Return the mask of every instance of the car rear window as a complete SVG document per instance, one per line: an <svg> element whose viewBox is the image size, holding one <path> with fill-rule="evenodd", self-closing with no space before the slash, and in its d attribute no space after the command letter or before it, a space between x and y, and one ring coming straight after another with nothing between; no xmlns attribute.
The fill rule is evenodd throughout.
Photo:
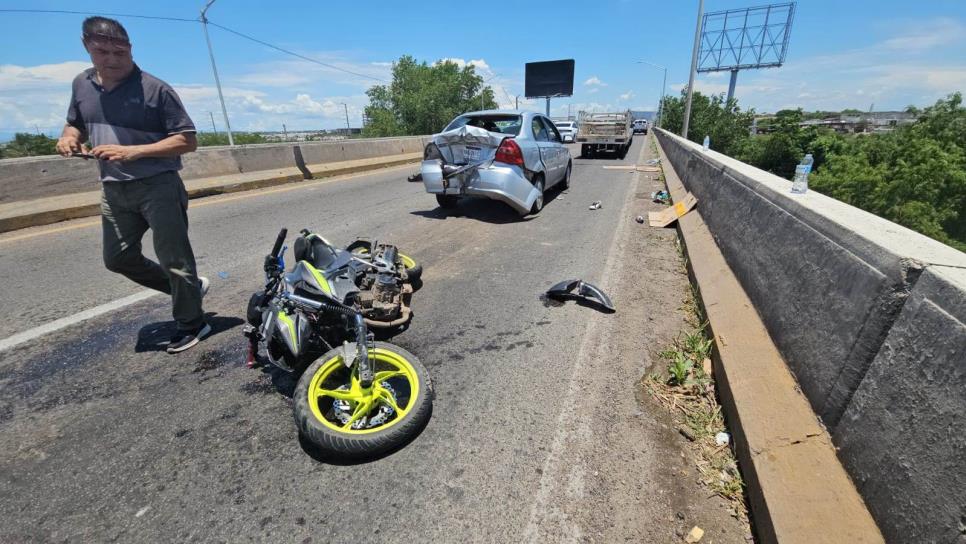
<svg viewBox="0 0 966 544"><path fill-rule="evenodd" d="M559 128L564 128L568 129L573 127L573 124L569 122L561 122L559 123L555 123L555 125Z"/></svg>
<svg viewBox="0 0 966 544"><path fill-rule="evenodd" d="M467 125L478 127L493 132L515 136L519 135L522 124L522 117L519 115L482 115L462 116L458 117L445 128L444 132L460 128Z"/></svg>

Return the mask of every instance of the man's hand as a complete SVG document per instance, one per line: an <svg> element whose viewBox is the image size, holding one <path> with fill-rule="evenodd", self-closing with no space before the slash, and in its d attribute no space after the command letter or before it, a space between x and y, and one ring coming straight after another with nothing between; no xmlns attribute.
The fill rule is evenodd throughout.
<svg viewBox="0 0 966 544"><path fill-rule="evenodd" d="M94 156L101 160L112 161L132 161L137 160L143 157L141 146L133 145L124 146L124 145L112 145L99 145L93 148L91 152Z"/></svg>
<svg viewBox="0 0 966 544"><path fill-rule="evenodd" d="M77 137L70 135L59 138L56 147L57 152L62 156L67 157L74 153L88 153L88 151Z"/></svg>

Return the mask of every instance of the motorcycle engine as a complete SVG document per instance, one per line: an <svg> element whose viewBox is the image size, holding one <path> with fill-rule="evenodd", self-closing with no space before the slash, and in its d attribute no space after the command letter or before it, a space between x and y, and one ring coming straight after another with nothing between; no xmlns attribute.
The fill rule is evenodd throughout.
<svg viewBox="0 0 966 544"><path fill-rule="evenodd" d="M394 274L388 273L381 273L376 276L371 288L371 294L372 300L371 305L372 313L371 317L377 319L391 319L396 317L399 312L399 305L401 289Z"/></svg>

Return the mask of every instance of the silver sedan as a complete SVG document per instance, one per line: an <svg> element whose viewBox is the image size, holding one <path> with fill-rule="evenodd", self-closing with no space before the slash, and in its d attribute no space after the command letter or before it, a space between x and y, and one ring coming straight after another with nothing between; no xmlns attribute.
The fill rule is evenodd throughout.
<svg viewBox="0 0 966 544"><path fill-rule="evenodd" d="M435 194L440 207L454 208L462 196L480 196L505 202L522 215L538 213L543 207L544 191L555 185L569 186L572 170L572 162L569 151L563 144L559 131L547 117L538 113L513 110L492 110L466 113L456 118L426 146L421 169L422 179L427 192Z"/></svg>

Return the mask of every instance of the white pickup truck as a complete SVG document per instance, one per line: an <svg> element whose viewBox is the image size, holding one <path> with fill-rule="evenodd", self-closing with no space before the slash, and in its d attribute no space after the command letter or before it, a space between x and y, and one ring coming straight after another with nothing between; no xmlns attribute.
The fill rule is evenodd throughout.
<svg viewBox="0 0 966 544"><path fill-rule="evenodd" d="M633 137L632 122L633 118L630 111L612 113L595 113L581 112L578 123L579 127L576 142L581 144L581 155L586 158L591 158L602 152L615 152L619 158L623 159L631 145Z"/></svg>

